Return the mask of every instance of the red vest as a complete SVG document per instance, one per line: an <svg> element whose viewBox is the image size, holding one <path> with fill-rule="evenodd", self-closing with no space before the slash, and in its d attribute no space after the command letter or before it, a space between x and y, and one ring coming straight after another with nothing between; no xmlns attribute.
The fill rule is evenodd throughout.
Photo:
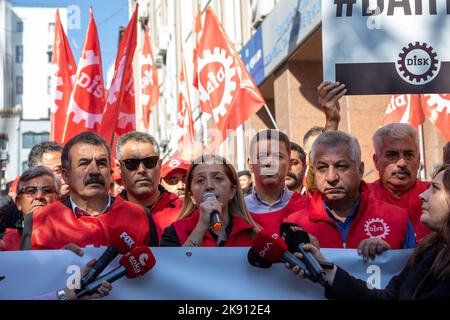
<svg viewBox="0 0 450 320"><path fill-rule="evenodd" d="M239 217L233 216L232 219L232 225L231 232L228 236L224 246L229 247L246 247L251 246L253 240L251 236L252 234L253 226L244 219ZM190 216L180 219L172 224L177 234L180 244L183 245L191 233L195 228L198 222L199 216L199 211L195 210ZM209 231L206 231L203 240L199 246L206 247L217 247L217 242L211 235Z"/></svg>
<svg viewBox="0 0 450 320"><path fill-rule="evenodd" d="M163 210L158 211L157 213L153 215L154 220L156 227L158 235L158 239L161 240L162 233L166 227L170 226L171 224L175 222L178 218L179 213L182 207L182 202L178 201L175 208L166 208Z"/></svg>
<svg viewBox="0 0 450 320"><path fill-rule="evenodd" d="M350 229L347 236L346 243L344 243L339 229L332 218L329 217L322 200L322 196L320 192L316 192L311 200L310 206L289 216L284 221L297 224L309 233L318 238L320 246L326 248L357 248L361 241L368 238L379 237L390 244L392 249L399 249L403 248L407 231L408 216L406 210L396 207L384 202L374 199L371 195L366 183L362 182L361 187L361 195L359 207L357 212L351 223Z"/></svg>
<svg viewBox="0 0 450 320"><path fill-rule="evenodd" d="M31 243L32 249L60 249L69 243L73 243L80 247L84 247L90 245L97 246L108 246L112 243L110 238L113 230L122 226L128 231L135 241L137 245L148 245L150 239L149 224L147 216L143 208L140 206L124 200L117 196L107 212L96 216L85 216L77 217L69 207L58 201L37 210L33 214L33 226L31 238Z"/></svg>
<svg viewBox="0 0 450 320"><path fill-rule="evenodd" d="M20 249L21 234L17 229L13 229L7 228L3 237L1 240L4 244L0 247L0 251L19 251Z"/></svg>
<svg viewBox="0 0 450 320"><path fill-rule="evenodd" d="M272 233L280 233L280 225L283 220L288 216L294 212L298 211L308 206L310 200L309 198L298 193L294 192L290 200L286 206L282 209L276 211L265 213L250 213L254 221L260 225L264 229Z"/></svg>
<svg viewBox="0 0 450 320"><path fill-rule="evenodd" d="M420 194L429 188L431 182L424 182L420 180L417 180L415 186L403 196L399 197L392 193L387 188L383 187L379 180L378 180L368 185L374 198L384 201L396 206L407 210L410 220L416 234L416 241L419 242L427 235L432 232L429 228L419 221L422 213L422 202L419 197Z"/></svg>

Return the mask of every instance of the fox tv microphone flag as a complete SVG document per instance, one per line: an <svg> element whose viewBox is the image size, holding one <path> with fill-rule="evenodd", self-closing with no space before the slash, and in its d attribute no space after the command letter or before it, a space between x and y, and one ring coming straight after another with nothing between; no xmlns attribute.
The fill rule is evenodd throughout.
<svg viewBox="0 0 450 320"><path fill-rule="evenodd" d="M64 124L64 129L62 139L63 144L78 134L85 131L90 131L97 132L102 119L105 102L105 92L103 80L101 52L98 37L97 29L91 7L90 12L90 19L83 48L78 67L76 78L67 110L67 115Z"/></svg>
<svg viewBox="0 0 450 320"><path fill-rule="evenodd" d="M136 129L136 119L134 95L133 69L132 64L137 42L137 18L138 8L137 6L121 38L115 62L115 69L113 78L109 89L105 108L104 109L103 118L99 129L99 133L107 142L110 147L114 151L112 147L120 136Z"/></svg>
<svg viewBox="0 0 450 320"><path fill-rule="evenodd" d="M62 143L62 139L67 113L67 109L73 88L77 68L67 37L65 33L60 18L59 11L57 8L56 13L54 32L55 32L52 56L52 64L55 70L53 81L52 92L54 100L54 106L51 113L50 120L50 140Z"/></svg>
<svg viewBox="0 0 450 320"><path fill-rule="evenodd" d="M214 124L220 132L222 141L228 136L228 130L235 130L238 126L242 124L266 104L264 99L245 66L236 50L210 7L206 9L204 26L200 40L197 48L198 52L197 66L200 103L201 109L208 109L212 115Z"/></svg>
<svg viewBox="0 0 450 320"><path fill-rule="evenodd" d="M149 125L151 108L157 103L160 95L156 65L152 51L149 34L147 27L145 27L143 47L139 56L140 72L141 100L140 104L142 109L142 120L145 128L149 130Z"/></svg>

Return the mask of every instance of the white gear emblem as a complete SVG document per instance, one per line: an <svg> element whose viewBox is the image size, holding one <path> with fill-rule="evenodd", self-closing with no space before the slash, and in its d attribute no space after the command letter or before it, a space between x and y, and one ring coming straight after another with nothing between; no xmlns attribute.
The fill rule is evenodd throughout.
<svg viewBox="0 0 450 320"><path fill-rule="evenodd" d="M439 115L439 113L445 112L450 115L450 95L444 94L423 94L424 98L426 102L432 111L431 114L431 118L432 122L436 121Z"/></svg>
<svg viewBox="0 0 450 320"><path fill-rule="evenodd" d="M224 83L224 88L222 97L219 104L216 106L212 106L212 111L215 123L219 123L219 116L224 117L227 113L227 105L231 105L233 97L231 93L236 90L236 82L232 80L236 73L236 69L233 65L234 61L231 55L227 57L227 51L219 47L215 47L212 53L209 49L203 51L203 58L199 57L198 62L198 72L200 73L204 67L211 63L220 63L223 67L224 79L222 80ZM200 100L203 102L210 100L210 94L213 92L208 92L209 87L205 89L199 81L199 86Z"/></svg>
<svg viewBox="0 0 450 320"><path fill-rule="evenodd" d="M85 120L85 127L91 129L93 129L96 123L100 123L102 119L103 115L104 114L93 114L85 111L80 108L74 100L72 106L71 110L74 114L73 121L74 123L78 124L82 121L80 120Z"/></svg>
<svg viewBox="0 0 450 320"><path fill-rule="evenodd" d="M116 126L121 129L125 129L128 123L132 123L131 124L134 131L136 129L135 120L135 114L132 114L121 112L120 111L119 116L118 125Z"/></svg>
<svg viewBox="0 0 450 320"><path fill-rule="evenodd" d="M181 162L180 161L176 159L172 159L169 163L169 167L171 168L175 168L179 166L180 166Z"/></svg>
<svg viewBox="0 0 450 320"><path fill-rule="evenodd" d="M390 232L390 228L386 222L383 219L379 218L373 218L371 219L370 219L365 222L364 229L367 235L371 238L379 238L383 239L388 236L389 232Z"/></svg>

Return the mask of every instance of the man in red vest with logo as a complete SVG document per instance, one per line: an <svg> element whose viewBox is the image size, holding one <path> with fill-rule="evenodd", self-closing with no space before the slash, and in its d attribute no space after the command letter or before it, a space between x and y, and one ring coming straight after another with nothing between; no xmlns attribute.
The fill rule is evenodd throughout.
<svg viewBox="0 0 450 320"><path fill-rule="evenodd" d="M84 132L67 141L62 153L62 176L69 186L69 197L65 200L56 202L45 207L36 209L25 217L24 228L21 245L22 249L60 249L72 244L82 248L89 245L98 246L108 246L112 244L112 236L116 230L126 230L135 241L137 245L157 245L156 235L151 232L152 219L141 206L125 201L121 197L113 198L108 192L112 181L109 149L104 140L93 132Z"/></svg>
<svg viewBox="0 0 450 320"><path fill-rule="evenodd" d="M280 131L276 130L264 130L257 133L252 139L250 143L250 157L248 160L249 169L254 173L255 186L251 194L245 197L245 201L248 209L253 219L263 228L271 232L279 232L280 225L283 219L290 214L303 208L308 205L309 199L305 196L299 194L288 189L285 185L285 180L289 170L290 166L291 143L287 135Z"/></svg>
<svg viewBox="0 0 450 320"><path fill-rule="evenodd" d="M148 209L156 224L156 230L159 238L165 228L175 221L181 208L182 203L175 194L168 192L165 188L160 185L161 169L161 161L159 157L159 146L154 137L147 133L141 132L130 132L120 137L118 141L116 148L117 165L122 179L122 184L125 190L119 195L124 199Z"/></svg>
<svg viewBox="0 0 450 320"><path fill-rule="evenodd" d="M376 253L380 253L387 249L398 249L415 247L415 239L413 230L406 211L382 201L371 198L368 186L362 179L364 172L364 164L361 160L361 149L356 139L341 131L324 132L317 138L312 147L310 156L312 162L315 182L318 189L311 200L310 206L287 217L285 221L297 224L309 233L317 238L321 247L330 248L357 248L367 262L368 257L374 258Z"/></svg>
<svg viewBox="0 0 450 320"><path fill-rule="evenodd" d="M403 209L406 209L415 232L417 241L420 242L430 231L424 224L420 223L420 218L422 211L422 202L419 198L420 194L429 188L430 183L421 181L417 177L420 164L419 141L419 137L417 132L413 127L408 124L400 123L393 123L378 129L373 136L374 153L373 158L376 167L379 173L380 179L369 185L372 193L375 198L389 203Z"/></svg>

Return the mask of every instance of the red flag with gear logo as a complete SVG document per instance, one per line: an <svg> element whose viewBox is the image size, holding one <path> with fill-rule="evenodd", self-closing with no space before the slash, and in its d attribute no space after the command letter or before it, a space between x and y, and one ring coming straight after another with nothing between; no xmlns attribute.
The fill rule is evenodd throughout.
<svg viewBox="0 0 450 320"><path fill-rule="evenodd" d="M151 107L157 103L160 95L158 81L156 65L154 59L151 47L149 35L147 27L145 27L144 41L142 51L140 55L140 66L141 70L140 74L141 84L141 96L142 118L144 126L147 130L149 128L149 124L150 114Z"/></svg>
<svg viewBox="0 0 450 320"><path fill-rule="evenodd" d="M137 18L138 8L137 6L122 36L119 46L115 62L115 72L109 89L105 108L102 121L99 128L99 133L106 141L112 147L115 141L122 135L136 129L136 120L134 91L133 72L132 64L137 42Z"/></svg>
<svg viewBox="0 0 450 320"><path fill-rule="evenodd" d="M198 49L199 41L200 37L200 33L202 28L202 14L201 9L199 4L197 7L197 13L195 21L194 31L196 36L195 43L195 45L193 53L194 72L192 73L194 74L193 81L193 86L198 89L198 74L197 69Z"/></svg>
<svg viewBox="0 0 450 320"><path fill-rule="evenodd" d="M445 140L450 141L450 94L422 94L423 102L423 109L425 114L429 119L441 133Z"/></svg>
<svg viewBox="0 0 450 320"><path fill-rule="evenodd" d="M177 120L178 141L181 147L186 143L191 143L195 140L194 131L194 125L193 120L191 103L190 99L189 88L186 78L186 71L183 50L181 50L181 57L180 61L181 67L180 74L178 107Z"/></svg>
<svg viewBox="0 0 450 320"><path fill-rule="evenodd" d="M78 67L76 78L67 110L67 114L62 137L62 143L65 143L76 135L84 131L92 131L97 132L103 116L103 112L105 104L105 97L102 68L101 53L96 26L91 7L90 12L90 19L83 48Z"/></svg>
<svg viewBox="0 0 450 320"><path fill-rule="evenodd" d="M223 140L228 136L227 130L234 130L243 123L265 105L265 101L235 49L218 20L209 6L206 11L203 31L199 42L197 63L198 71L200 105L202 109L209 109L213 117L213 121L220 132Z"/></svg>
<svg viewBox="0 0 450 320"><path fill-rule="evenodd" d="M77 67L67 38L60 20L59 11L58 9L56 10L54 43L52 57L52 63L55 69L55 73L53 79L52 93L54 98L54 108L52 108L50 123L51 123L50 134L50 140L62 143L62 140L67 113L67 109L69 102L76 74Z"/></svg>
<svg viewBox="0 0 450 320"><path fill-rule="evenodd" d="M391 100L387 108L382 122L382 126L392 123L407 123L417 129L419 125L423 124L425 120L425 116L422 109L421 100L421 96L417 94L406 94L402 95L395 95L391 97Z"/></svg>

